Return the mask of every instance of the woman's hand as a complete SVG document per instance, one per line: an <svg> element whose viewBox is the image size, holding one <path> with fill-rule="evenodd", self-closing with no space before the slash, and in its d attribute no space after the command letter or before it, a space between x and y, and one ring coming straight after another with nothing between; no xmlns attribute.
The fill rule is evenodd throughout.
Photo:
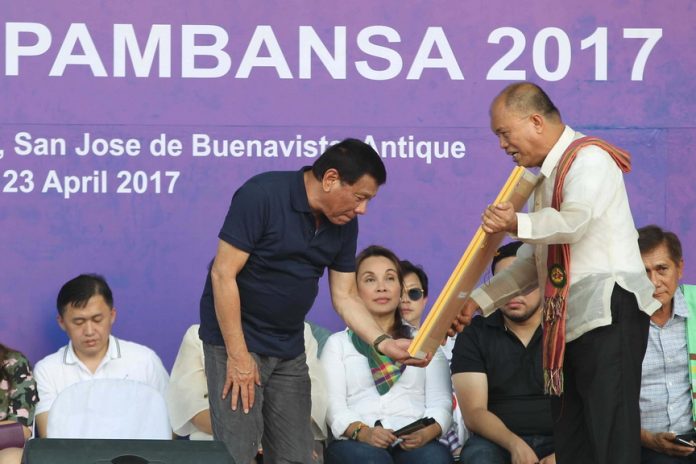
<svg viewBox="0 0 696 464"><path fill-rule="evenodd" d="M403 440L399 445L403 450L407 451L419 448L423 446L438 437L441 432L440 424L434 423L413 433L401 436Z"/></svg>
<svg viewBox="0 0 696 464"><path fill-rule="evenodd" d="M358 441L366 443L379 448L386 448L392 444L398 438L393 434L393 430L384 428L380 426L375 427L362 427L357 437Z"/></svg>

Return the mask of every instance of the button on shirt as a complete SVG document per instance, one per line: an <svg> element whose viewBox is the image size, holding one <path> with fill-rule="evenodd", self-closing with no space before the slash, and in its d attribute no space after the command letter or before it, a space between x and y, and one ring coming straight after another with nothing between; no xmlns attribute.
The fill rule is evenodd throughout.
<svg viewBox="0 0 696 464"><path fill-rule="evenodd" d="M518 238L526 243L517 251L518 259L509 267L496 275L487 283L472 292L471 296L487 315L515 296L539 286L543 289L546 281L548 245L570 243L570 286L567 309L566 338L567 343L595 328L611 324L611 295L615 283L635 294L640 309L650 315L660 307L660 303L652 298L654 287L646 275L637 244L637 234L632 217L621 170L607 152L593 145L582 148L567 173L563 188L563 200L560 211L551 207L558 162L569 145L584 135L566 126L561 136L544 160L539 172L540 178L531 200L530 213L518 213Z"/></svg>
<svg viewBox="0 0 696 464"><path fill-rule="evenodd" d="M680 289L676 290L673 300L673 314L662 327L651 321L650 326L647 350L643 361L640 399L641 427L653 433L670 431L678 433L682 433L693 430L692 417L691 389L688 372L688 355L686 329L688 310L684 297Z"/></svg>

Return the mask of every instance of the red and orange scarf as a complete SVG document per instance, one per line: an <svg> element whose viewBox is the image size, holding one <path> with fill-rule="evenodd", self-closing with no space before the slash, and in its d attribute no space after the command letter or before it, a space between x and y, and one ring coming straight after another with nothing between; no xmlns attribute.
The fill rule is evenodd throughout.
<svg viewBox="0 0 696 464"><path fill-rule="evenodd" d="M547 266L548 274L545 286L543 313L543 349L544 383L545 393L560 396L563 391L563 361L565 348L567 300L570 286L570 244L555 244L548 247L548 255ZM559 160L552 198L552 207L559 210L563 200L563 185L567 174L580 149L589 145L595 145L609 153L623 173L630 172L630 154L598 138L592 137L583 137L572 142L565 151Z"/></svg>

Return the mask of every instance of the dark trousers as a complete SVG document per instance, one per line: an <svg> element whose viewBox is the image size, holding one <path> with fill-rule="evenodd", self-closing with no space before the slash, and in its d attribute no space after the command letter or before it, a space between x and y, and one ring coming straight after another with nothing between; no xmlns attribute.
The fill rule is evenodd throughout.
<svg viewBox="0 0 696 464"><path fill-rule="evenodd" d="M463 464L511 464L511 456L509 451L493 442L481 436L472 433L462 448L459 461ZM532 449L540 460L554 453L554 440L552 436L548 435L519 435Z"/></svg>
<svg viewBox="0 0 696 464"><path fill-rule="evenodd" d="M671 456L659 453L648 448L642 448L642 452L640 464L679 464L696 463L696 452L684 457L676 456Z"/></svg>
<svg viewBox="0 0 696 464"><path fill-rule="evenodd" d="M376 447L365 443L352 440L334 440L327 448L325 455L325 464L453 464L453 458L447 447L435 440L431 441L423 446L412 450L406 451L397 446L385 449Z"/></svg>
<svg viewBox="0 0 696 464"><path fill-rule="evenodd" d="M640 462L641 456L639 399L642 362L647 345L650 317L639 309L634 295L615 284L611 298L612 324L592 330L566 345L564 364L564 393L559 397L552 397L551 402L554 421L554 435L557 463L562 464L635 464Z"/></svg>
<svg viewBox="0 0 696 464"><path fill-rule="evenodd" d="M231 392L223 401L222 390L226 379L227 357L225 347L204 344L204 357L214 438L223 442L236 462L242 464L250 463L257 453L259 446L259 438L262 438L264 462L268 464L311 464L314 443L311 427L311 387L305 353L293 359L286 360L252 353L260 372L262 385L255 388L255 403L247 415L243 412L240 398L236 412L231 410Z"/></svg>

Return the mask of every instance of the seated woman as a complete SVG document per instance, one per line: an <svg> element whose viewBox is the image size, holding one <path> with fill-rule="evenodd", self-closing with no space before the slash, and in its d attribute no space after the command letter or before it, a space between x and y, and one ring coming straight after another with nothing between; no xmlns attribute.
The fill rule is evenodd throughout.
<svg viewBox="0 0 696 464"><path fill-rule="evenodd" d="M336 440L328 446L325 456L327 464L350 464L362 462L379 463L426 463L436 464L453 462L449 450L436 440L444 430L449 430L451 419L451 385L447 362L440 349L426 368L407 367L384 356L348 329L330 336L327 341L320 360L325 369L328 394L327 422ZM410 337L411 328L403 324L398 309L403 283L398 258L389 249L371 245L358 255L356 265L357 290L367 308L385 333L395 338ZM435 418L435 423L397 439L393 431L424 417Z"/></svg>
<svg viewBox="0 0 696 464"><path fill-rule="evenodd" d="M0 344L0 427L12 427L17 423L21 425L21 436L19 430L17 434L20 443L0 443L0 464L19 464L22 456L22 438L26 441L31 435L31 429L33 422L35 406L38 401L36 384L33 378L28 361L25 356Z"/></svg>

